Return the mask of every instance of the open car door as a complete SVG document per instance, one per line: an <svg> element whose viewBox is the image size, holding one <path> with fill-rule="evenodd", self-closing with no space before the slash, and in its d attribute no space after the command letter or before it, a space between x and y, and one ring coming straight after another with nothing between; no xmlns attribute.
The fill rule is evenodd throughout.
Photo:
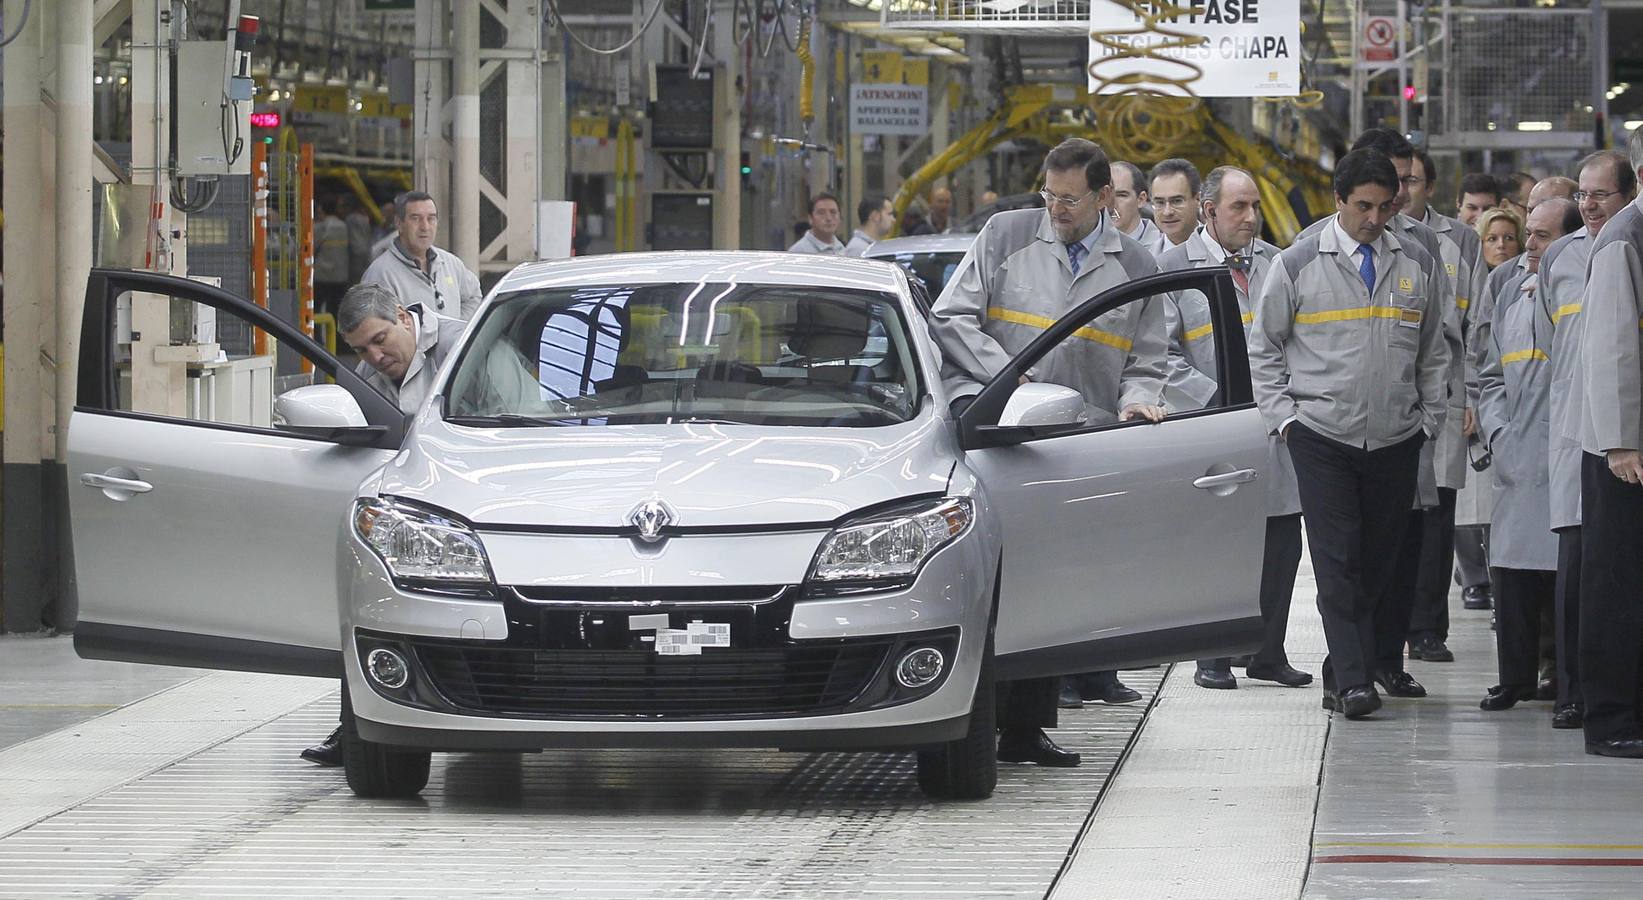
<svg viewBox="0 0 1643 900"><path fill-rule="evenodd" d="M1051 326L989 384L959 419L966 456L1002 517L1004 545L996 644L998 675L1004 679L1061 674L1250 652L1260 644L1259 588L1263 554L1268 436L1252 397L1240 312L1228 270L1219 268L1167 273L1140 279L1091 299ZM1209 300L1218 361L1219 405L1171 414L1159 425L1140 420L1102 424L999 425L1023 374L1065 342L1115 339L1102 325L1122 318L1131 304L1160 304L1167 293L1198 291Z"/></svg>
<svg viewBox="0 0 1643 900"><path fill-rule="evenodd" d="M68 462L71 526L80 610L74 645L82 657L294 674L341 674L338 538L361 481L393 457L406 425L397 407L309 338L252 303L200 282L150 273L95 268L89 278L82 328L77 403L69 425ZM296 430L275 425L275 397L327 375L352 397L367 424L352 428Z"/></svg>

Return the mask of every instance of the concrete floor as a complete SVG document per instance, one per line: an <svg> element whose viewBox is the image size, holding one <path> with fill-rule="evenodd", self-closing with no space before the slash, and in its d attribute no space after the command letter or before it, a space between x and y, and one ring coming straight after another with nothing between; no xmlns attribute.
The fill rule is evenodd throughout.
<svg viewBox="0 0 1643 900"><path fill-rule="evenodd" d="M322 681L81 662L66 639L0 640L0 896L331 896L348 887L381 896L754 897L1048 897L1057 900L1348 898L1636 898L1643 895L1643 764L1584 756L1579 733L1552 731L1547 703L1486 715L1475 704L1495 678L1488 614L1462 610L1453 611L1455 664L1410 663L1432 695L1424 700L1394 700L1370 721L1334 720L1319 708L1319 688L1290 689L1244 680L1236 692L1211 692L1191 685L1191 664L1125 675L1156 703L1065 712L1061 740L1086 754L1086 766L1069 772L1005 765L996 798L984 804L931 804L918 793L905 755L670 751L436 756L433 781L420 801L368 802L351 797L338 772L312 769L294 755L335 723L335 687ZM1324 650L1304 568L1288 641L1295 664L1315 673Z"/></svg>

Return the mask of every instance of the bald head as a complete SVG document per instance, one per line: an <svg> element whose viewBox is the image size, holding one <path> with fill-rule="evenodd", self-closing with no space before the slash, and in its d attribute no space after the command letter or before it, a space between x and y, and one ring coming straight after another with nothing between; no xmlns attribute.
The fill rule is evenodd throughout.
<svg viewBox="0 0 1643 900"><path fill-rule="evenodd" d="M931 192L928 204L930 224L939 232L948 228L952 204L952 193L947 187L939 187Z"/></svg>
<svg viewBox="0 0 1643 900"><path fill-rule="evenodd" d="M1540 260L1546 249L1560 237L1581 227L1581 214L1578 205L1571 198L1553 197L1542 201L1530 211L1525 228L1525 254L1530 272L1537 272Z"/></svg>
<svg viewBox="0 0 1643 900"><path fill-rule="evenodd" d="M1552 176L1538 182L1530 191L1528 199L1528 208L1532 211L1545 200L1554 198L1573 199L1573 195L1578 188L1578 184L1572 179L1562 176Z"/></svg>

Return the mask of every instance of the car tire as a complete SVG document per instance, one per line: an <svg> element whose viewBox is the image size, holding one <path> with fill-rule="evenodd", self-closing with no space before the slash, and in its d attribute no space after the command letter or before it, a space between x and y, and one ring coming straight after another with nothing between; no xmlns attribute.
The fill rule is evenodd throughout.
<svg viewBox="0 0 1643 900"><path fill-rule="evenodd" d="M966 734L959 739L917 753L917 777L920 788L932 799L951 800L984 800L992 795L997 783L997 746L992 637L989 633L979 671Z"/></svg>
<svg viewBox="0 0 1643 900"><path fill-rule="evenodd" d="M408 798L418 795L430 779L431 751L405 750L364 740L359 735L354 714L344 688L341 721L341 735L344 769L348 785L355 795L366 798Z"/></svg>

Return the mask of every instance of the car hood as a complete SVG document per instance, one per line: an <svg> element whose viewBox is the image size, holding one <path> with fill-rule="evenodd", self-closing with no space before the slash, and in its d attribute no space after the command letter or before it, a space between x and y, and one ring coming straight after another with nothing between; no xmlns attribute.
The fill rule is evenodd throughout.
<svg viewBox="0 0 1643 900"><path fill-rule="evenodd" d="M377 492L446 509L482 526L629 530L631 513L648 500L659 499L671 507L677 529L772 526L830 522L866 506L946 490L957 454L945 422L928 411L905 424L870 428L809 428L703 424L589 427L475 428L447 424L435 414L424 414L405 448L385 470Z"/></svg>

